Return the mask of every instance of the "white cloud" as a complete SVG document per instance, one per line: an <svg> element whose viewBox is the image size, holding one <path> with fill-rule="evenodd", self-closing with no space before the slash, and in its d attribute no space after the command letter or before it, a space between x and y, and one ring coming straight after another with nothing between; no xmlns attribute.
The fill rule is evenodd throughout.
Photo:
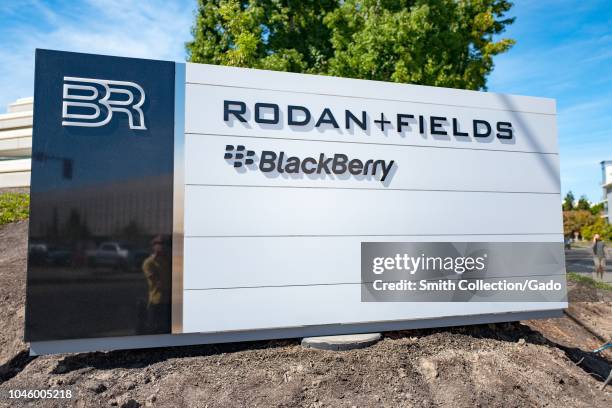
<svg viewBox="0 0 612 408"><path fill-rule="evenodd" d="M55 9L36 0L30 0L25 6L22 2L19 8L3 7L4 20L15 20L3 29L3 42L0 47L0 90L0 112L4 111L7 104L20 97L31 96L33 92L34 50L40 48L113 55L183 61L186 55L184 45L191 37L190 33L196 4L195 0L166 1L160 0L141 1L137 0L88 0L81 2L70 2L59 9ZM19 18L19 13L26 8L30 10L30 15L35 16L27 21Z"/></svg>

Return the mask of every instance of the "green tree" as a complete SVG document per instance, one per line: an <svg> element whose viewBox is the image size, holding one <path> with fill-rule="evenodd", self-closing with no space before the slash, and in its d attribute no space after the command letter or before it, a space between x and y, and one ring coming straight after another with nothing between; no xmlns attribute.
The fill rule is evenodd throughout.
<svg viewBox="0 0 612 408"><path fill-rule="evenodd" d="M573 236L574 232L580 232L586 226L590 225L595 221L595 217L588 211L573 210L571 211L563 211L563 216L564 236Z"/></svg>
<svg viewBox="0 0 612 408"><path fill-rule="evenodd" d="M608 224L603 217L598 217L593 223L585 226L581 230L581 234L584 239L591 240L595 234L600 234L601 238L607 241L612 240L612 225Z"/></svg>
<svg viewBox="0 0 612 408"><path fill-rule="evenodd" d="M486 89L486 78L493 68L493 57L508 50L515 42L510 39L493 39L515 20L505 16L513 4L506 0L352 0L336 1L254 0L250 1L228 0L200 0L193 30L193 40L186 44L190 62L195 62L318 74L471 89Z"/></svg>
<svg viewBox="0 0 612 408"><path fill-rule="evenodd" d="M590 211L591 207L589 202L585 195L582 195L579 199L577 203L576 208L577 210L581 210Z"/></svg>
<svg viewBox="0 0 612 408"><path fill-rule="evenodd" d="M570 211L574 210L574 204L575 198L572 192L568 191L563 201L562 206L563 211Z"/></svg>
<svg viewBox="0 0 612 408"><path fill-rule="evenodd" d="M604 203L599 203L591 206L590 210L592 214L597 216L601 214L604 209Z"/></svg>

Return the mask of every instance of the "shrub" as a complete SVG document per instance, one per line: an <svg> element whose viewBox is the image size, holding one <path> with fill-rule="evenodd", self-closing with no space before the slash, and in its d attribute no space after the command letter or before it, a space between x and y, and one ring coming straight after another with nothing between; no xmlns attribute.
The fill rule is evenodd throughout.
<svg viewBox="0 0 612 408"><path fill-rule="evenodd" d="M584 239L591 240L595 234L600 234L601 238L606 241L612 240L612 225L608 224L604 218L600 217L594 223L584 226L581 230L581 234Z"/></svg>
<svg viewBox="0 0 612 408"><path fill-rule="evenodd" d="M580 210L574 210L570 211L563 211L563 215L564 235L573 237L574 232L580 232L584 227L594 223L596 218L590 211Z"/></svg>
<svg viewBox="0 0 612 408"><path fill-rule="evenodd" d="M27 219L29 215L29 204L30 198L28 193L0 193L0 225L6 224L20 220Z"/></svg>

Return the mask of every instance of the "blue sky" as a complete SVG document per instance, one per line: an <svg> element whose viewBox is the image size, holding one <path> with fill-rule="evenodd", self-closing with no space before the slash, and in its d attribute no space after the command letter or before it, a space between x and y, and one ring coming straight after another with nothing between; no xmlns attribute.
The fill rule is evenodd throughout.
<svg viewBox="0 0 612 408"><path fill-rule="evenodd" d="M557 100L558 129L561 169L561 180L563 193L572 190L577 197L583 193L592 201L600 201L602 194L600 161L612 159L612 10L609 1L540 0L536 1L515 1L513 12L517 19L504 35L516 39L517 43L508 53L495 58L495 68L488 81L489 91L496 92L549 97Z"/></svg>
<svg viewBox="0 0 612 408"><path fill-rule="evenodd" d="M576 195L585 194L593 202L601 199L601 174L599 162L605 159L612 160L612 10L608 1L550 0L517 0L511 14L518 18L504 35L518 40L516 46L509 52L495 59L496 67L489 79L489 90L495 92L550 97L557 100L562 189L564 193L571 189ZM77 1L3 0L0 6L0 111L4 112L7 104L16 99L33 94L33 58L35 47L181 61L185 59L184 43L189 40L196 0L85 0Z"/></svg>

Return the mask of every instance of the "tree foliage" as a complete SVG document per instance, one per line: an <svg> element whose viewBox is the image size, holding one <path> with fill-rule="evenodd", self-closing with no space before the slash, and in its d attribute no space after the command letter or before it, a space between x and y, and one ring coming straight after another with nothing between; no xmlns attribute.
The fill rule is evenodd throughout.
<svg viewBox="0 0 612 408"><path fill-rule="evenodd" d="M595 234L599 234L601 238L607 241L612 240L612 225L608 224L603 217L598 217L594 223L584 226L581 230L581 234L584 239L591 240Z"/></svg>
<svg viewBox="0 0 612 408"><path fill-rule="evenodd" d="M564 236L573 236L574 232L581 232L583 228L594 223L596 217L592 215L590 211L579 210L574 210L572 211L563 211L563 216Z"/></svg>
<svg viewBox="0 0 612 408"><path fill-rule="evenodd" d="M575 209L574 204L575 198L572 192L573 191L568 191L568 192L564 198L562 205L563 212L564 211L571 211Z"/></svg>
<svg viewBox="0 0 612 408"><path fill-rule="evenodd" d="M590 210L593 215L601 215L605 208L604 203L599 203L591 206Z"/></svg>
<svg viewBox="0 0 612 408"><path fill-rule="evenodd" d="M493 68L493 57L506 51L514 44L514 40L496 38L514 19L505 16L513 4L506 0L350 0L338 1L254 0L250 1L228 0L200 0L193 32L193 40L186 44L190 61L195 62L327 75L471 89L486 89L486 78Z"/></svg>
<svg viewBox="0 0 612 408"><path fill-rule="evenodd" d="M591 207L590 203L584 194L579 199L577 203L576 208L578 210L585 210L590 211Z"/></svg>
<svg viewBox="0 0 612 408"><path fill-rule="evenodd" d="M565 236L573 236L577 231L583 239L590 240L597 233L605 240L612 240L612 225L608 224L604 217L601 217L601 213L604 209L604 204L602 203L591 205L586 196L582 195L576 204L574 194L570 190L566 195L562 203L564 231Z"/></svg>

